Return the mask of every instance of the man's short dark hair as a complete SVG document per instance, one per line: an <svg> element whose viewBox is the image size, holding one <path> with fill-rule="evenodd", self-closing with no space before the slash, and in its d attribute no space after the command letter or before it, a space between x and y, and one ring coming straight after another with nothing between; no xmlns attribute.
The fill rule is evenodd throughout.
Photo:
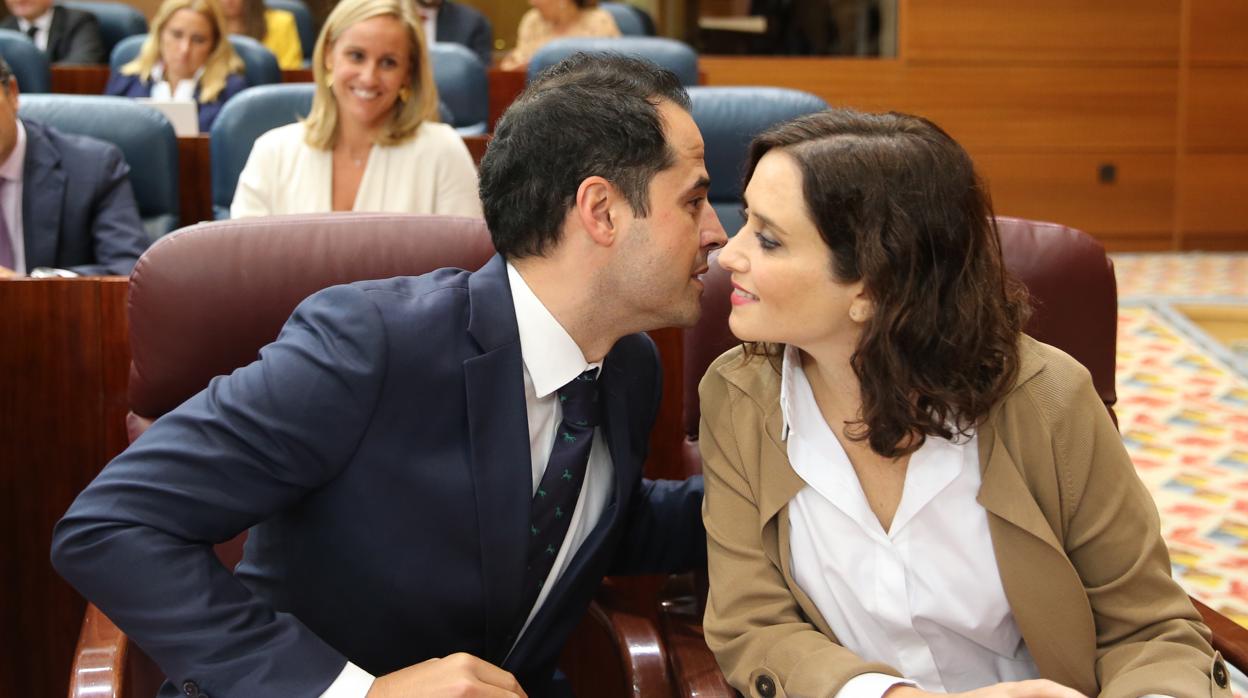
<svg viewBox="0 0 1248 698"><path fill-rule="evenodd" d="M0 86L7 90L10 83L14 79L14 75L10 67L2 56L0 56Z"/></svg>
<svg viewBox="0 0 1248 698"><path fill-rule="evenodd" d="M542 72L505 113L480 164L480 193L485 215L497 251L509 259L543 254L558 243L562 225L582 180L595 175L607 179L619 190L639 218L649 214L649 185L654 175L672 165L675 157L666 140L657 107L662 100L670 101L688 112L689 97L674 74L647 61L620 55L593 55L578 53Z"/></svg>

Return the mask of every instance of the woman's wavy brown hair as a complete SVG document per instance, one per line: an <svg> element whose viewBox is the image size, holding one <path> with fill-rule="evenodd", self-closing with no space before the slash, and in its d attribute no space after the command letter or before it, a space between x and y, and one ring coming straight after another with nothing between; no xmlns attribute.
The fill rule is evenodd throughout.
<svg viewBox="0 0 1248 698"><path fill-rule="evenodd" d="M851 362L861 388L861 421L850 425L849 437L867 441L874 452L892 459L915 451L930 434L948 439L967 434L1011 388L1018 370L1018 340L1030 311L1027 290L1005 270L988 192L964 149L938 126L923 118L898 113L866 114L848 110L828 110L786 123L758 136L750 146L746 182L765 153L781 148L799 164L808 212L832 254L834 278L842 283L862 282L875 310L864 326ZM755 346L751 352L774 354L776 348Z"/></svg>

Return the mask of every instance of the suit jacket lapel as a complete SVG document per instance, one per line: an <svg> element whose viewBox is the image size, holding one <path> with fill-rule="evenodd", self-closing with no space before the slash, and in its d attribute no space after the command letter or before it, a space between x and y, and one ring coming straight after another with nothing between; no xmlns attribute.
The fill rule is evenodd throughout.
<svg viewBox="0 0 1248 698"><path fill-rule="evenodd" d="M23 232L26 268L28 272L38 266L56 266L58 244L66 177L60 165L60 156L48 140L43 128L23 120L27 138L22 190Z"/></svg>
<svg viewBox="0 0 1248 698"><path fill-rule="evenodd" d="M464 362L469 434L486 595L486 645L491 659L500 661L512 644L508 634L516 624L527 551L532 481L522 360L518 331L503 258L496 256L469 279L470 331L483 353Z"/></svg>
<svg viewBox="0 0 1248 698"><path fill-rule="evenodd" d="M67 14L65 9L58 6L54 6L52 20L49 27L48 38L46 48L46 52L50 60L58 59L61 55L58 47L65 37L67 26Z"/></svg>

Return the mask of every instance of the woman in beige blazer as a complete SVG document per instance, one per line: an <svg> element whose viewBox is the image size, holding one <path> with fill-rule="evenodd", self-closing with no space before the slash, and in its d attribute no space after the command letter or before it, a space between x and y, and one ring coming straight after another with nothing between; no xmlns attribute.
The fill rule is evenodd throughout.
<svg viewBox="0 0 1248 698"><path fill-rule="evenodd" d="M700 443L704 460L710 585L705 636L731 684L748 696L902 697L944 693L1021 697L1229 696L1226 666L1209 645L1210 633L1171 574L1156 512L1085 369L1067 355L1021 334L1029 310L1025 290L1005 272L988 197L966 153L938 127L917 117L830 111L798 119L760 136L750 148L746 224L718 256L734 281L730 327L746 344L719 357L702 381Z"/></svg>
<svg viewBox="0 0 1248 698"><path fill-rule="evenodd" d="M482 216L475 167L463 140L450 126L438 122L438 100L419 16L408 0L342 0L330 14L315 46L313 61L316 90L307 120L272 130L257 139L238 182L231 208L231 217L338 211L362 211Z"/></svg>

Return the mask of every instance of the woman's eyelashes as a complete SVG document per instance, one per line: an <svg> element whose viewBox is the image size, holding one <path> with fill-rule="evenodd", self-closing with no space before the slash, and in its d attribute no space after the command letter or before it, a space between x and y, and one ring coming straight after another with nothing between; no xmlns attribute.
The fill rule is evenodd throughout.
<svg viewBox="0 0 1248 698"><path fill-rule="evenodd" d="M760 246L764 251L768 251L776 249L780 247L780 243L766 234L765 230L760 230L753 233L758 241Z"/></svg>

